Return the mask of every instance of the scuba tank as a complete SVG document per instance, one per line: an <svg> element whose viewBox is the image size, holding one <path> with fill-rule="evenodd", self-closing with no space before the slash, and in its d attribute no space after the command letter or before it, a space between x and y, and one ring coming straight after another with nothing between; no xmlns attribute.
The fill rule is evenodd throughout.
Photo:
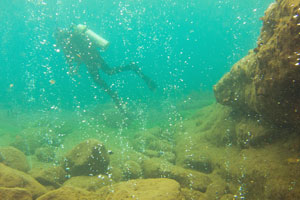
<svg viewBox="0 0 300 200"><path fill-rule="evenodd" d="M76 25L72 27L75 29L73 30L79 33L83 34L88 37L91 41L93 43L97 46L103 49L104 50L109 46L109 42L91 30L86 27L88 26L81 24Z"/></svg>

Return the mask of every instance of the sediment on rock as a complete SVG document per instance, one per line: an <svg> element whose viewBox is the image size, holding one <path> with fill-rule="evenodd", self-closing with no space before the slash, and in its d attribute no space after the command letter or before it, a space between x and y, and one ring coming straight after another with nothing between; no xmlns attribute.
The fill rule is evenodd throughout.
<svg viewBox="0 0 300 200"><path fill-rule="evenodd" d="M286 126L300 127L300 39L299 35L300 31L300 2L295 0L281 0L270 5L262 18L263 24L257 47L246 56L235 64L230 71L218 82L214 88L216 98L219 103L230 106L236 110L242 110L247 113L258 113L265 119L279 126Z"/></svg>

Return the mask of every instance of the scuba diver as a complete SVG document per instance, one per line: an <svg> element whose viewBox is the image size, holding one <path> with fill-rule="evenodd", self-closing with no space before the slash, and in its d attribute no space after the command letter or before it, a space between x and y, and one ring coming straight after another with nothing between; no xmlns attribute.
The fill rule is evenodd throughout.
<svg viewBox="0 0 300 200"><path fill-rule="evenodd" d="M126 114L125 110L125 105L119 97L117 92L111 89L107 84L101 77L99 71L100 70L109 75L113 75L125 71L132 71L136 73L139 77L143 79L151 91L156 91L156 85L149 77L145 75L142 71L134 62L125 66L111 67L104 61L99 52L98 47L100 47L105 50L110 43L104 39L85 26L81 24L78 25L74 25L69 29L58 29L55 34L58 45L62 50L65 56L66 60L69 65L70 73L76 73L78 70L81 64L85 64L90 75L94 82L102 89L111 97L115 104L122 114Z"/></svg>

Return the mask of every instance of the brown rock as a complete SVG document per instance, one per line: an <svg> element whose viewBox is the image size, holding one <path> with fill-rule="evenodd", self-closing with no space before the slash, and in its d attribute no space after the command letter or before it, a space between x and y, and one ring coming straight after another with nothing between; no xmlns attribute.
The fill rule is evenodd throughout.
<svg viewBox="0 0 300 200"><path fill-rule="evenodd" d="M160 158L169 162L173 164L175 164L176 159L176 155L172 152L163 152L160 154Z"/></svg>
<svg viewBox="0 0 300 200"><path fill-rule="evenodd" d="M0 187L0 199L3 200L32 200L32 196L30 192L25 189L21 188L10 188Z"/></svg>
<svg viewBox="0 0 300 200"><path fill-rule="evenodd" d="M71 176L80 176L95 175L103 173L104 174L107 170L110 161L109 156L105 147L100 141L94 139L90 139L80 143L71 150L71 151L67 153L65 159L64 158L65 169L67 169L67 173L70 173Z"/></svg>
<svg viewBox="0 0 300 200"><path fill-rule="evenodd" d="M224 105L228 105L238 111L239 110L258 113L265 119L282 126L291 126L300 127L300 59L299 51L300 47L299 26L300 21L299 12L300 2L295 0L281 0L271 5L266 12L263 18L263 27L258 42L258 46L245 57L238 62L232 67L231 71L222 78L214 88L216 98L218 102Z"/></svg>
<svg viewBox="0 0 300 200"><path fill-rule="evenodd" d="M38 160L42 162L52 162L55 158L55 149L53 147L49 146L45 146L43 147L38 148L35 150L35 154Z"/></svg>
<svg viewBox="0 0 300 200"><path fill-rule="evenodd" d="M159 152L152 150L150 150L148 149L144 151L143 154L151 158L154 157L160 157Z"/></svg>
<svg viewBox="0 0 300 200"><path fill-rule="evenodd" d="M90 191L95 191L105 186L110 185L114 182L113 181L105 175L100 175L96 176L81 176L73 177L68 180L64 183L64 186L76 187Z"/></svg>
<svg viewBox="0 0 300 200"><path fill-rule="evenodd" d="M10 167L21 171L26 172L29 170L29 165L27 161L26 157L23 152L13 147L9 146L7 147L1 147L0 150L0 154L2 158L2 160L1 162Z"/></svg>
<svg viewBox="0 0 300 200"><path fill-rule="evenodd" d="M177 166L175 166L171 172L170 177L171 178L179 182L182 187L191 188L198 191L202 192L206 192L206 190L208 186L211 182L210 178L206 175L202 173L192 170L185 169Z"/></svg>
<svg viewBox="0 0 300 200"><path fill-rule="evenodd" d="M276 200L284 199L285 200L296 200L300 199L300 187L297 185L296 185L292 188L290 188L288 184L291 182L289 181L278 179L269 179L267 183L264 185L266 189L265 190L265 199ZM297 180L296 178L293 180Z"/></svg>
<svg viewBox="0 0 300 200"><path fill-rule="evenodd" d="M61 184L63 184L66 179L66 176L67 174L62 167L56 166L54 166L49 168L43 169L35 169L30 172L33 177L44 186L52 186L55 188L57 188L61 186Z"/></svg>
<svg viewBox="0 0 300 200"><path fill-rule="evenodd" d="M209 185L205 194L207 195L208 199L219 199L224 196L224 194L228 193L229 191L229 190L226 183L223 179L219 178L213 180L213 182Z"/></svg>
<svg viewBox="0 0 300 200"><path fill-rule="evenodd" d="M235 196L232 194L226 194L222 196L220 200L231 200L235 199Z"/></svg>
<svg viewBox="0 0 300 200"><path fill-rule="evenodd" d="M145 178L156 178L163 177L167 178L169 177L174 166L170 163L166 161L159 158L153 158L145 160L144 161L142 164L143 174Z"/></svg>
<svg viewBox="0 0 300 200"><path fill-rule="evenodd" d="M123 177L123 173L121 168L117 167L111 167L109 170L108 175L109 173L111 177L115 182L119 182L121 181Z"/></svg>
<svg viewBox="0 0 300 200"><path fill-rule="evenodd" d="M61 188L49 192L45 194L38 198L36 199L39 200L104 200L102 197L96 194L79 188L71 187L61 187Z"/></svg>
<svg viewBox="0 0 300 200"><path fill-rule="evenodd" d="M147 178L157 178L161 177L170 178L175 180L179 182L182 187L191 188L195 190L197 190L201 192L205 192L207 188L207 187L211 182L210 178L206 175L202 173L193 170L185 169L181 167L173 165L170 163L166 161L162 160L158 158L150 158L152 159L145 160L143 163L142 168L143 166L144 176Z"/></svg>
<svg viewBox="0 0 300 200"><path fill-rule="evenodd" d="M272 136L276 135L277 131L273 128L269 126L255 120L251 119L246 119L248 120L242 120L238 123L236 125L235 130L236 134L237 142L238 145L243 148L247 148L251 146L257 146L255 147L261 146L267 143L272 139L275 139Z"/></svg>
<svg viewBox="0 0 300 200"><path fill-rule="evenodd" d="M135 199L144 200L185 200L180 190L180 184L175 181L170 179L162 178L157 179L143 179L131 180L127 182L123 182L115 184L114 185L102 188L99 191L99 196L103 196L104 199L109 200Z"/></svg>
<svg viewBox="0 0 300 200"><path fill-rule="evenodd" d="M176 159L176 157L174 153L173 152L161 151L156 151L147 149L147 150L144 151L143 154L151 158L154 157L160 157L160 158L165 160L174 164Z"/></svg>
<svg viewBox="0 0 300 200"><path fill-rule="evenodd" d="M207 198L206 194L196 190L185 188L181 188L182 193L184 196L186 200L207 200Z"/></svg>
<svg viewBox="0 0 300 200"><path fill-rule="evenodd" d="M17 187L23 188L27 190L31 193L33 198L36 198L46 192L46 189L32 177L25 173L8 167L3 164L0 163L0 187L14 188Z"/></svg>
<svg viewBox="0 0 300 200"><path fill-rule="evenodd" d="M146 150L151 150L159 152L162 151L172 152L173 150L173 145L168 141L164 138L162 136L162 130L159 128L155 128L148 130L148 131L137 134L135 139L131 142L133 142L133 147L139 152L143 152Z"/></svg>
<svg viewBox="0 0 300 200"><path fill-rule="evenodd" d="M214 168L211 160L209 155L208 155L203 151L199 151L197 152L196 152L190 156L184 156L183 158L179 158L178 161L181 161L177 163L181 163L184 168L187 168L199 171L200 172L208 174L212 172Z"/></svg>
<svg viewBox="0 0 300 200"><path fill-rule="evenodd" d="M137 178L141 177L142 173L142 170L140 166L137 162L129 160L130 161L126 161L124 165L123 171L123 175L125 180L133 179L137 179Z"/></svg>

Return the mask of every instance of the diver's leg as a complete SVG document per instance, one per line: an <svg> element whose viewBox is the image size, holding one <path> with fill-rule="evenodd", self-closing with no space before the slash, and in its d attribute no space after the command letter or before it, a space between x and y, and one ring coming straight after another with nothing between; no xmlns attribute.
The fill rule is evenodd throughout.
<svg viewBox="0 0 300 200"><path fill-rule="evenodd" d="M102 71L109 75L112 75L120 73L126 71L132 71L136 72L142 70L138 68L138 66L133 63L134 64L131 64L123 66L113 67L109 67L106 63L102 63L101 68Z"/></svg>
<svg viewBox="0 0 300 200"><path fill-rule="evenodd" d="M117 92L112 90L107 84L100 76L98 70L99 69L95 66L87 66L89 72L91 76L92 77L94 82L99 86L111 97L117 107L122 114L126 114L126 113L123 107L123 103L119 97Z"/></svg>
<svg viewBox="0 0 300 200"><path fill-rule="evenodd" d="M134 63L132 63L128 65L116 67L110 67L105 63L103 63L102 67L101 65L101 70L106 73L110 75L113 75L121 72L128 71L134 71L139 77L143 79L149 88L149 89L153 91L156 90L156 85L152 79L151 79L142 72L141 68L140 68Z"/></svg>
<svg viewBox="0 0 300 200"><path fill-rule="evenodd" d="M151 91L155 91L157 88L157 87L154 81L149 77L143 73L141 69L140 68L137 72L136 70L136 74L143 79L145 83L146 83L148 87Z"/></svg>

